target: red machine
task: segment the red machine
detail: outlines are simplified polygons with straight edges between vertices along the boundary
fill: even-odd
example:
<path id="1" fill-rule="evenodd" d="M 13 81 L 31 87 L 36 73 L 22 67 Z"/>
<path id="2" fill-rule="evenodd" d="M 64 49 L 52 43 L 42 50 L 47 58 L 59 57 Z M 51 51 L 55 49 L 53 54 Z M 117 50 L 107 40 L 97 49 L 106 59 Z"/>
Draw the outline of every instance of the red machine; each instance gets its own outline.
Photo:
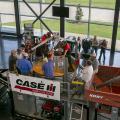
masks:
<path id="1" fill-rule="evenodd" d="M 53 109 L 54 107 L 54 103 L 51 101 L 46 101 L 42 106 L 42 110 L 41 115 L 43 118 L 45 112 L 47 118 L 52 118 Z"/>
<path id="2" fill-rule="evenodd" d="M 48 118 L 54 120 L 61 120 L 61 119 L 63 115 L 63 105 L 61 103 L 52 101 L 46 101 L 42 106 L 42 110 L 41 115 L 42 117 L 46 116 Z M 44 114 L 45 112 L 45 115 Z"/>
<path id="3" fill-rule="evenodd" d="M 95 102 L 96 103 L 100 103 L 106 105 L 108 105 L 114 107 L 118 107 L 119 109 L 120 105 L 120 68 L 107 66 L 100 66 L 99 69 L 98 73 L 95 75 L 94 76 L 91 82 L 91 85 L 86 88 L 85 93 L 85 98 L 89 101 Z"/>

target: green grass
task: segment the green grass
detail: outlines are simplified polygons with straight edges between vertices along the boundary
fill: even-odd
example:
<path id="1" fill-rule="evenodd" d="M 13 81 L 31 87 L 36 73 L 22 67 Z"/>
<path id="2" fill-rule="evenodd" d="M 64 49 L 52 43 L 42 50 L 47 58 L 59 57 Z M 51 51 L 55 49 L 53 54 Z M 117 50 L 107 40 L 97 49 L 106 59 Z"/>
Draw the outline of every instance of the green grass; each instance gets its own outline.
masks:
<path id="1" fill-rule="evenodd" d="M 90 35 L 96 35 L 100 37 L 111 38 L 112 34 L 112 26 L 108 26 L 100 25 L 91 24 L 90 27 Z M 78 23 L 80 24 L 66 22 L 65 25 L 65 31 L 67 32 L 81 34 L 87 34 L 88 28 L 88 24 L 86 23 Z M 51 20 L 45 19 L 44 22 L 49 26 L 47 27 L 51 28 L 51 30 L 55 31 L 59 31 L 60 27 L 60 21 L 58 20 Z M 6 23 L 2 25 L 15 26 L 15 23 L 13 22 L 9 22 L 11 23 Z M 34 26 L 34 28 L 38 28 L 39 30 L 40 26 L 40 22 L 37 22 Z M 23 24 L 25 23 L 29 23 L 33 21 L 22 21 L 22 24 L 21 24 L 23 28 Z M 120 41 L 120 34 L 118 34 L 118 38 Z M 118 31 L 120 31 L 120 28 L 118 28 Z"/>
<path id="2" fill-rule="evenodd" d="M 115 6 L 115 0 L 92 0 L 92 6 L 95 7 L 108 8 L 114 8 Z M 87 6 L 89 5 L 89 0 L 65 0 L 65 3 L 68 4 L 75 5 L 80 4 L 84 6 L 84 5 Z M 54 0 L 41 0 L 44 1 L 47 3 L 49 3 L 53 1 Z M 34 2 L 39 2 L 39 0 L 27 0 L 29 3 L 29 1 Z M 55 4 L 56 3 L 60 3 L 60 0 L 56 0 Z"/>

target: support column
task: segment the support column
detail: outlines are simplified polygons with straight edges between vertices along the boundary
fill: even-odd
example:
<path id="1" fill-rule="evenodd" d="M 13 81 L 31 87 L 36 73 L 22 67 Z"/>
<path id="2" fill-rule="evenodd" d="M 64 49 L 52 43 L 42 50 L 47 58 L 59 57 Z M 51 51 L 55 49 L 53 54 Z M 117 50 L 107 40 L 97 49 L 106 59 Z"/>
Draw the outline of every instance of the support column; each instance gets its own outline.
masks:
<path id="1" fill-rule="evenodd" d="M 15 16 L 16 28 L 16 33 L 19 38 L 20 36 L 20 23 L 19 10 L 18 0 L 14 0 L 14 4 Z"/>
<path id="2" fill-rule="evenodd" d="M 65 101 L 64 104 L 64 120 L 69 120 L 69 116 L 68 111 L 69 113 L 69 109 L 68 105 L 69 107 L 68 101 Z M 67 82 L 67 78 L 68 70 L 68 60 L 65 56 L 64 63 L 64 82 Z"/>
<path id="3" fill-rule="evenodd" d="M 3 70 L 4 69 L 8 68 L 7 67 L 5 61 L 6 63 L 5 59 L 5 56 L 4 45 L 3 41 L 1 37 L 1 34 L 0 36 L 0 55 L 1 53 L 0 57 Z"/>
<path id="4" fill-rule="evenodd" d="M 118 24 L 119 16 L 120 4 L 120 0 L 116 0 L 115 8 L 114 19 L 113 29 L 112 36 L 111 48 L 110 55 L 109 65 L 112 66 L 114 62 L 114 56 L 116 43 L 117 33 Z"/>
<path id="5" fill-rule="evenodd" d="M 60 17 L 60 37 L 63 37 L 64 39 L 65 33 L 65 21 L 64 23 L 65 18 L 64 17 Z M 69 120 L 69 117 L 68 112 L 65 112 L 69 110 L 68 106 L 68 102 L 66 100 L 64 103 L 64 112 L 65 110 L 64 116 L 64 120 Z M 67 58 L 65 58 L 64 69 L 64 83 L 67 79 L 67 75 L 68 65 Z M 64 0 L 60 0 L 60 7 L 64 7 Z"/>
<path id="6" fill-rule="evenodd" d="M 0 38 L 1 36 L 1 31 L 2 25 L 1 16 L 1 12 L 0 15 Z"/>
<path id="7" fill-rule="evenodd" d="M 43 30 L 42 23 L 40 21 L 40 25 L 41 37 L 43 34 Z M 39 0 L 40 8 L 40 15 L 42 12 L 42 0 Z"/>
<path id="8" fill-rule="evenodd" d="M 89 105 L 89 120 L 95 120 L 95 107 L 94 103 L 90 102 Z"/>
<path id="9" fill-rule="evenodd" d="M 88 23 L 88 34 L 87 35 L 89 39 L 90 36 L 90 30 L 91 18 L 91 10 L 92 0 L 89 0 L 89 10 Z"/>
<path id="10" fill-rule="evenodd" d="M 64 17 L 60 17 L 60 37 L 63 37 L 64 39 L 65 35 L 65 18 Z M 60 0 L 60 7 L 64 7 L 65 5 L 64 0 Z"/>
<path id="11" fill-rule="evenodd" d="M 118 108 L 114 107 L 112 107 L 112 111 L 111 120 L 118 120 Z"/>

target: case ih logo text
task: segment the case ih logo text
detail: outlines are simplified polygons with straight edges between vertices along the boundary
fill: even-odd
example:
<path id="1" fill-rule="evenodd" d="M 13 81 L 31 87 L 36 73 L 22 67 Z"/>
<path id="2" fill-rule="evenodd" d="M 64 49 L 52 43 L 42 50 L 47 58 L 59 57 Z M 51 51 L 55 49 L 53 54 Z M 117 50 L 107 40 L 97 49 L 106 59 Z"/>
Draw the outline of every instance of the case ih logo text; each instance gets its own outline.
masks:
<path id="1" fill-rule="evenodd" d="M 95 98 L 102 99 L 103 97 L 103 96 L 92 94 L 88 95 L 93 98 Z"/>
<path id="2" fill-rule="evenodd" d="M 20 79 L 17 79 L 16 82 L 17 85 L 14 87 L 21 90 L 24 90 L 32 92 L 44 94 L 52 96 L 54 96 L 54 93 L 56 89 L 56 86 L 53 86 L 53 84 L 48 85 L 43 83 L 43 81 L 39 82 L 41 83 L 26 81 L 24 81 Z"/>

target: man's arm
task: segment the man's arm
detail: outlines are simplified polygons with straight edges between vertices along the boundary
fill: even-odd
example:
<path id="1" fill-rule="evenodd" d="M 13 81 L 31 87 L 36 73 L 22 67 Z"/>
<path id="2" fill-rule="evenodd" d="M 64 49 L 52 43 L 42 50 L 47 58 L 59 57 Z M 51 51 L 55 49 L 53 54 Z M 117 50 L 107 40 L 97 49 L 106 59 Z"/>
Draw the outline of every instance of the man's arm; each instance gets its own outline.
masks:
<path id="1" fill-rule="evenodd" d="M 65 57 L 68 51 L 69 50 L 65 50 L 64 53 L 63 57 L 64 56 Z"/>

